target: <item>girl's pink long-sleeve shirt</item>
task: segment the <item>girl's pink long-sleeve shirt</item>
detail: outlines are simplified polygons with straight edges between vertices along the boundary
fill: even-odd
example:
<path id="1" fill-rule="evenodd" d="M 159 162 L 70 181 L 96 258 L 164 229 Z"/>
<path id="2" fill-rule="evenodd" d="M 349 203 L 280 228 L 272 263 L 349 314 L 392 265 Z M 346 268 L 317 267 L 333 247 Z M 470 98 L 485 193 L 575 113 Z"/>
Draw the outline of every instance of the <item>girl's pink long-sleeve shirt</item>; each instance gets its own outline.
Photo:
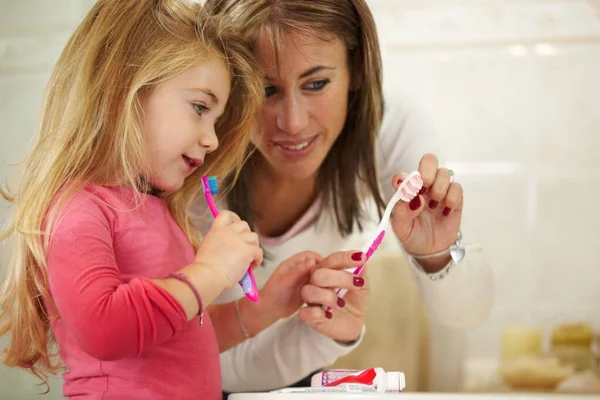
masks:
<path id="1" fill-rule="evenodd" d="M 47 303 L 61 357 L 69 370 L 64 376 L 63 394 L 68 398 L 109 400 L 114 399 L 221 399 L 221 378 L 218 346 L 210 318 L 206 312 L 202 328 L 197 317 L 188 322 L 183 308 L 169 293 L 151 282 L 194 262 L 195 255 L 192 246 L 171 216 L 163 199 L 149 195 L 143 195 L 141 207 L 136 207 L 133 192 L 130 188 L 89 185 L 62 206 L 52 230 L 47 259 L 50 290 L 56 309 Z"/>

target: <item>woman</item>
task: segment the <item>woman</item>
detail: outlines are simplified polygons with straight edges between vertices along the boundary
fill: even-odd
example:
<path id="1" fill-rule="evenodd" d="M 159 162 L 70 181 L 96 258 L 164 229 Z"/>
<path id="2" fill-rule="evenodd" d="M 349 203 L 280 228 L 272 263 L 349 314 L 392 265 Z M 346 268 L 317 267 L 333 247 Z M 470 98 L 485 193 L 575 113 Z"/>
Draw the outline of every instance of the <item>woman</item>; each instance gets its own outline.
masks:
<path id="1" fill-rule="evenodd" d="M 291 384 L 328 365 L 357 346 L 364 330 L 362 313 L 368 300 L 368 283 L 365 277 L 356 277 L 343 270 L 363 263 L 363 253 L 339 250 L 360 248 L 368 236 L 360 235 L 373 221 L 373 210 L 381 211 L 407 173 L 419 169 L 426 189 L 410 203 L 399 202 L 394 209 L 391 225 L 408 256 L 430 316 L 452 327 L 471 327 L 483 321 L 490 309 L 492 286 L 490 272 L 473 252 L 449 251 L 458 241 L 463 206 L 462 189 L 450 170 L 441 167 L 435 154 L 435 138 L 427 122 L 403 104 L 386 103 L 384 108 L 379 47 L 374 20 L 364 0 L 208 0 L 205 7 L 234 21 L 251 43 L 265 74 L 265 102 L 262 113 L 263 133 L 252 138 L 257 150 L 251 154 L 232 190 L 226 195 L 226 205 L 259 232 L 267 260 L 255 273 L 263 301 L 252 305 L 238 289 L 227 292 L 220 298 L 224 304 L 210 310 L 213 319 L 229 319 L 230 331 L 217 334 L 230 340 L 219 348 L 231 348 L 221 354 L 224 391 L 268 390 Z M 282 260 L 307 249 L 325 256 L 314 269 L 298 268 Z M 338 299 L 331 289 L 338 287 L 350 289 L 345 299 Z M 332 312 L 324 312 L 322 305 L 333 307 Z"/>

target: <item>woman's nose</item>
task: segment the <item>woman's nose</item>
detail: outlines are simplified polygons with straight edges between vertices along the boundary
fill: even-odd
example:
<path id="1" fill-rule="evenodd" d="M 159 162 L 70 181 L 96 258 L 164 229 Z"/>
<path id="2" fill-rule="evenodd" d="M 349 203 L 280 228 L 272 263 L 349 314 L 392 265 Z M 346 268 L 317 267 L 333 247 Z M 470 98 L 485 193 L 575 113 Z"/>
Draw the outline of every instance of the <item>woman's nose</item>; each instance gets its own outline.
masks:
<path id="1" fill-rule="evenodd" d="M 308 124 L 309 118 L 304 102 L 300 99 L 294 96 L 287 96 L 282 99 L 278 112 L 277 119 L 277 127 L 281 130 L 291 135 L 295 135 L 301 132 Z"/>

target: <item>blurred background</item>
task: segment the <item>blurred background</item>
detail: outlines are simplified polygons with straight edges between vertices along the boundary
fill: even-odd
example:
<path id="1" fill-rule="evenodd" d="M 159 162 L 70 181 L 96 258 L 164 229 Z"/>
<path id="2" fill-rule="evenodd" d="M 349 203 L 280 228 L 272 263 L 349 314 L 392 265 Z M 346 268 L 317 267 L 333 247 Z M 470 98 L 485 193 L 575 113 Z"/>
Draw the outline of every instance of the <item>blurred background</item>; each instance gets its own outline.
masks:
<path id="1" fill-rule="evenodd" d="M 465 188 L 465 229 L 468 241 L 482 244 L 495 276 L 496 294 L 493 310 L 487 323 L 470 332 L 453 331 L 427 321 L 408 272 L 392 243 L 373 262 L 390 265 L 406 287 L 388 287 L 374 294 L 369 311 L 365 341 L 355 353 L 339 361 L 338 366 L 367 367 L 376 366 L 407 371 L 409 390 L 430 391 L 486 391 L 529 390 L 598 391 L 594 338 L 600 331 L 600 209 L 596 200 L 600 190 L 600 0 L 370 0 L 383 44 L 386 86 L 400 87 L 398 94 L 424 109 L 442 137 L 445 159 Z M 38 120 L 43 90 L 55 59 L 93 0 L 0 0 L 0 182 L 17 182 L 20 163 L 28 151 Z M 24 373 L 0 366 L 0 399 L 27 399 L 39 392 L 35 379 Z M 390 279 L 390 268 L 369 268 L 373 286 Z M 48 399 L 61 399 L 60 379 L 54 379 Z M 10 210 L 7 203 L 0 200 L 0 224 Z M 525 384 L 514 379 L 529 377 Z M 0 348 L 6 343 L 6 338 L 0 338 Z"/>

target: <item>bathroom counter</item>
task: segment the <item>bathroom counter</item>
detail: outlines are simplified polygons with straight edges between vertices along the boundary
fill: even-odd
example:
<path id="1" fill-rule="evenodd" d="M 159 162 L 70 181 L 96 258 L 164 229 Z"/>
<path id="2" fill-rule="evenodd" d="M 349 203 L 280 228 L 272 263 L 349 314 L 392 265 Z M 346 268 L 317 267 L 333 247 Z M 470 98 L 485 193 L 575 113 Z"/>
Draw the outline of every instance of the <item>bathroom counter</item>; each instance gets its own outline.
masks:
<path id="1" fill-rule="evenodd" d="M 384 399 L 389 400 L 587 400 L 598 399 L 599 395 L 572 395 L 550 394 L 514 393 L 503 393 L 499 394 L 477 393 L 417 393 L 405 392 L 397 394 L 370 394 L 310 393 L 243 393 L 233 394 L 228 397 L 228 400 L 322 400 L 334 398 L 348 400 L 380 400 Z"/>

